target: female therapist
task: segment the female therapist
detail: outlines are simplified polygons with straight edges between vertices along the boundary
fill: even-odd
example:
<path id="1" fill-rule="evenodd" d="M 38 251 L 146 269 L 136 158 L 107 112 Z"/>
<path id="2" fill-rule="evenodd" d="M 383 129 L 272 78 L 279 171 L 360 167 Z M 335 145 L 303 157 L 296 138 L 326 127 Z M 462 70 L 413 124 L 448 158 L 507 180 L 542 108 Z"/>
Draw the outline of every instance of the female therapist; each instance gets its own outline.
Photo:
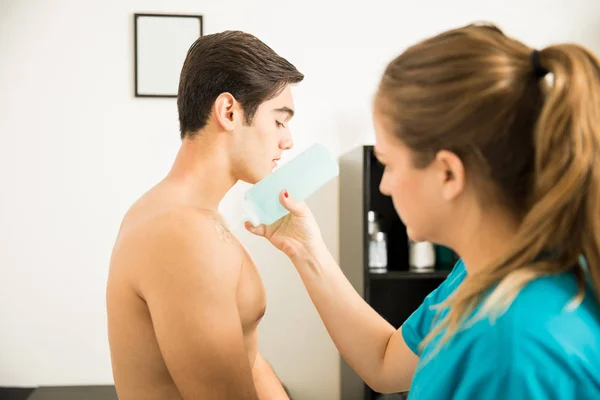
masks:
<path id="1" fill-rule="evenodd" d="M 381 393 L 410 391 L 410 397 L 418 400 L 463 399 L 600 399 L 600 119 L 600 62 L 594 54 L 577 44 L 559 44 L 537 51 L 507 36 L 494 26 L 473 25 L 439 34 L 409 48 L 389 64 L 381 80 L 374 102 L 375 153 L 385 169 L 379 190 L 390 197 L 412 240 L 427 240 L 450 247 L 462 257 L 446 280 L 438 287 L 397 331 L 359 297 L 324 245 L 317 225 L 305 203 L 295 202 L 284 190 L 279 201 L 292 213 L 270 226 L 246 227 L 269 241 L 292 259 L 328 331 L 343 357 L 370 387 Z"/>

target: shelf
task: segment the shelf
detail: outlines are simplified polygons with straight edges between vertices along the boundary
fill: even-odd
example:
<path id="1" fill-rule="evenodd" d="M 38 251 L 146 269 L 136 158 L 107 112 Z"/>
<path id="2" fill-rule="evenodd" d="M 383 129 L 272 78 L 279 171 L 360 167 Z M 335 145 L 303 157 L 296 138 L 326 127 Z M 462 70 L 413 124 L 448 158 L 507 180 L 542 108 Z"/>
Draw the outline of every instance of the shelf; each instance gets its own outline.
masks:
<path id="1" fill-rule="evenodd" d="M 373 280 L 392 280 L 399 279 L 397 280 L 406 279 L 445 279 L 449 274 L 451 270 L 438 270 L 431 272 L 423 272 L 401 271 L 389 271 L 385 273 L 369 273 L 370 279 Z"/>

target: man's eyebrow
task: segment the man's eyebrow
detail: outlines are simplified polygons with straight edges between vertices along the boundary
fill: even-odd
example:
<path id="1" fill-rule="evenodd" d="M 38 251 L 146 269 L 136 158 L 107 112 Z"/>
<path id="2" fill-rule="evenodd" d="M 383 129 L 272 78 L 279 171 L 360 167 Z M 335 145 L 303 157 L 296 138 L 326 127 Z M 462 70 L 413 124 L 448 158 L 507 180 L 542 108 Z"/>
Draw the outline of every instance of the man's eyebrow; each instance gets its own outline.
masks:
<path id="1" fill-rule="evenodd" d="M 280 108 L 274 109 L 275 112 L 279 112 L 286 113 L 290 116 L 290 118 L 294 116 L 294 110 L 286 106 Z"/>

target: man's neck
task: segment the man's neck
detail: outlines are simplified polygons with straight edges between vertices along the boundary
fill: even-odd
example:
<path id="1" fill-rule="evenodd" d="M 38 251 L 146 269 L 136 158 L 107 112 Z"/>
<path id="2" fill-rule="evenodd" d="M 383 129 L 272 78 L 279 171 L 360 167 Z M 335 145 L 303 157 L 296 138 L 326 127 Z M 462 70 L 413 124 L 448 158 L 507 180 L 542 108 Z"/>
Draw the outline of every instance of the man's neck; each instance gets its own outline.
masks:
<path id="1" fill-rule="evenodd" d="M 175 184 L 183 188 L 186 202 L 198 208 L 217 212 L 219 204 L 225 195 L 237 181 L 232 172 L 229 155 L 227 151 L 228 146 L 215 133 L 201 132 L 193 139 L 184 139 L 171 169 L 164 182 Z"/>

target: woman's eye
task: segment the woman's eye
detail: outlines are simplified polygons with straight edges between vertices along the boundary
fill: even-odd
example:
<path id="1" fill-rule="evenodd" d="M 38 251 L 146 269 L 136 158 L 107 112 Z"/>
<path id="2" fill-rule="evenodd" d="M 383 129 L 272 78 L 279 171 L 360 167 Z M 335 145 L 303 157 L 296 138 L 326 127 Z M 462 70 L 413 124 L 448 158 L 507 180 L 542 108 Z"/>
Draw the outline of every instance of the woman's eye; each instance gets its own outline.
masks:
<path id="1" fill-rule="evenodd" d="M 276 125 L 279 129 L 280 128 L 284 127 L 284 124 L 278 121 L 276 121 Z"/>

